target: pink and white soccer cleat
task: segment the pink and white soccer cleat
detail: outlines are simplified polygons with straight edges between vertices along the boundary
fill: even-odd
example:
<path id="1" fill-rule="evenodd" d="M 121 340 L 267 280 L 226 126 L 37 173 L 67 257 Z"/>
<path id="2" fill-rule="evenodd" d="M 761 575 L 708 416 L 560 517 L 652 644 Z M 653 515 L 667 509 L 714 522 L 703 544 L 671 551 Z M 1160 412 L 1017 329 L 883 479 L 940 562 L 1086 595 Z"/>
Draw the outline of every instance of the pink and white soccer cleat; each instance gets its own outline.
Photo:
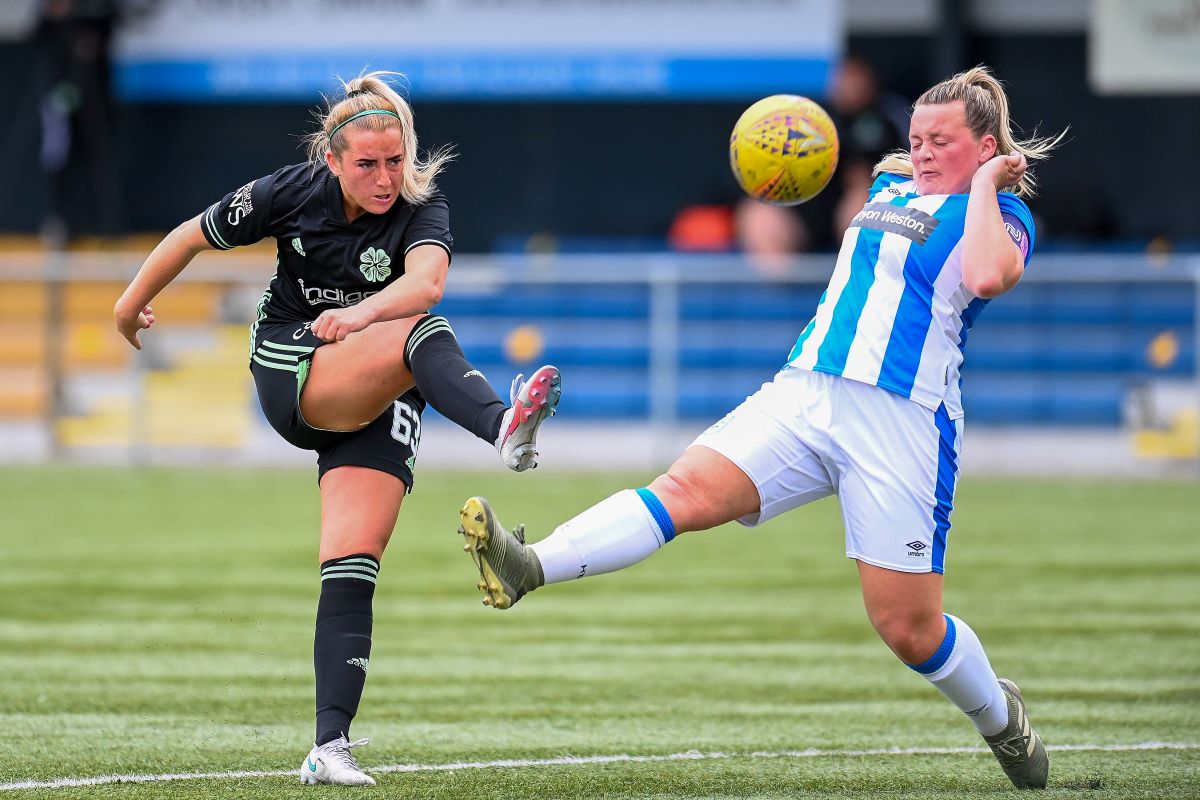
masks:
<path id="1" fill-rule="evenodd" d="M 538 428 L 546 418 L 553 415 L 561 396 L 561 377 L 558 369 L 550 364 L 535 370 L 527 381 L 520 373 L 514 378 L 510 391 L 512 405 L 503 415 L 496 447 L 505 465 L 515 471 L 519 472 L 536 467 L 537 450 L 535 441 Z"/>

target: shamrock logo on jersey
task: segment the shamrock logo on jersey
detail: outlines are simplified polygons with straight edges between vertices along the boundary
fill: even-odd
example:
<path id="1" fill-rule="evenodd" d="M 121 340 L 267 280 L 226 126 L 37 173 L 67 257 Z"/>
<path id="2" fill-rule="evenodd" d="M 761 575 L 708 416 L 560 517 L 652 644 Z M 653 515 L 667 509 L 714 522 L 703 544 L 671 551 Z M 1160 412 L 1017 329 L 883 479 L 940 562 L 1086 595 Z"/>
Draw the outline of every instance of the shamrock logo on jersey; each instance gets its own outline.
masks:
<path id="1" fill-rule="evenodd" d="M 391 259 L 385 251 L 379 248 L 369 248 L 360 255 L 360 269 L 366 278 L 371 281 L 378 282 L 385 280 L 391 273 L 390 267 Z"/>

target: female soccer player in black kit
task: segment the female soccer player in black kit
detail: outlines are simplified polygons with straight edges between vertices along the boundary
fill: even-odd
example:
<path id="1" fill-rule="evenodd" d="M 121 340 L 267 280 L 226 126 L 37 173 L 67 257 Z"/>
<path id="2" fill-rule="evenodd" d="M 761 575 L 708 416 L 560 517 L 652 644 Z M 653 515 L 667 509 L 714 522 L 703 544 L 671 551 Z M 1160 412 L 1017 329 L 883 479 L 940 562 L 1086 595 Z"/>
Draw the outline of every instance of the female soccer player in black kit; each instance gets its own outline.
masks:
<path id="1" fill-rule="evenodd" d="M 314 652 L 316 679 L 316 742 L 299 771 L 303 783 L 374 785 L 351 754 L 347 734 L 360 700 L 369 662 L 373 593 L 382 556 L 412 481 L 424 403 L 497 448 L 505 464 L 518 472 L 536 465 L 536 429 L 555 409 L 560 393 L 560 375 L 554 366 L 541 366 L 527 382 L 517 375 L 508 407 L 466 360 L 446 319 L 426 313 L 441 299 L 451 257 L 448 203 L 433 181 L 451 155 L 441 150 L 419 161 L 411 109 L 386 80 L 388 73 L 374 72 L 344 83 L 345 97 L 333 103 L 308 141 L 310 160 L 250 182 L 175 229 L 153 251 L 115 306 L 116 327 L 139 350 L 139 332 L 155 323 L 151 302 L 202 250 L 250 244 L 268 236 L 277 239 L 278 265 L 251 329 L 251 369 L 265 417 L 288 443 L 317 452 L 322 513 L 320 547 L 322 587 L 317 612 Z"/>

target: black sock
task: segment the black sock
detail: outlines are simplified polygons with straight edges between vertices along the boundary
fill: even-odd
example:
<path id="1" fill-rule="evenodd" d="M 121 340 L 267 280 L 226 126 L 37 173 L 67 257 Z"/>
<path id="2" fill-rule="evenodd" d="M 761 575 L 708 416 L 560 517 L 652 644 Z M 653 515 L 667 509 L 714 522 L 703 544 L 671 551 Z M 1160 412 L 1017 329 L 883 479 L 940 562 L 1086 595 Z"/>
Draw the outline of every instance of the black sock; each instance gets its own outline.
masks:
<path id="1" fill-rule="evenodd" d="M 372 600 L 380 563 L 370 555 L 356 554 L 326 561 L 321 566 L 322 587 L 317 611 L 314 647 L 314 664 L 316 676 L 316 744 L 320 745 L 349 733 L 350 723 L 357 712 L 366 677 L 371 645 L 372 617 Z"/>
<path id="2" fill-rule="evenodd" d="M 488 443 L 494 444 L 499 435 L 501 419 L 507 407 L 480 372 L 467 361 L 447 321 L 442 317 L 434 315 L 422 319 L 413 329 L 406 344 L 405 361 L 413 375 L 418 389 L 427 402 L 444 416 Z"/>

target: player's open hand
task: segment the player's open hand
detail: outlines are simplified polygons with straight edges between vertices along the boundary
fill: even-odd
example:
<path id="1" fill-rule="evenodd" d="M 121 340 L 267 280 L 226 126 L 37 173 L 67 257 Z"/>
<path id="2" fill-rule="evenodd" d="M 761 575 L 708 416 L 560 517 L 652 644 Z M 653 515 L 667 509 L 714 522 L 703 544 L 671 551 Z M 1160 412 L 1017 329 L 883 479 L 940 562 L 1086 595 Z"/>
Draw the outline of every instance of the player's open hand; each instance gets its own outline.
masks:
<path id="1" fill-rule="evenodd" d="M 148 305 L 135 315 L 127 313 L 117 309 L 114 313 L 116 327 L 121 335 L 137 350 L 141 350 L 142 346 L 139 336 L 140 331 L 150 328 L 156 322 L 152 307 Z"/>
<path id="2" fill-rule="evenodd" d="M 327 310 L 321 313 L 311 325 L 311 330 L 314 335 L 327 342 L 342 341 L 350 334 L 364 329 L 373 321 L 369 310 L 360 306 L 352 306 L 347 308 Z"/>
<path id="3" fill-rule="evenodd" d="M 983 164 L 975 175 L 975 180 L 987 179 L 998 190 L 1011 186 L 1015 186 L 1023 177 L 1027 168 L 1027 162 L 1025 156 L 1017 151 L 1006 155 L 998 155 Z"/>

